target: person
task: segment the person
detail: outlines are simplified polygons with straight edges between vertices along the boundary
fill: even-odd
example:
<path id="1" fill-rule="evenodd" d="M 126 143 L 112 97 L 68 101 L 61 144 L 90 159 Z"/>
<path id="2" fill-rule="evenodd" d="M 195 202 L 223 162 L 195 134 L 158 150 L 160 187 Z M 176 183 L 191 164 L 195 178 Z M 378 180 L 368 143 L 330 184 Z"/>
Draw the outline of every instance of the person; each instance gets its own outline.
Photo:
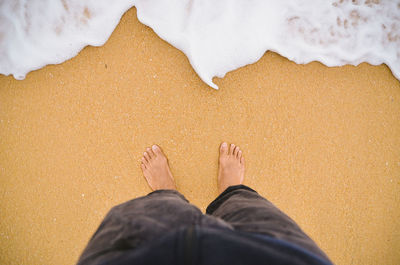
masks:
<path id="1" fill-rule="evenodd" d="M 220 195 L 207 207 L 205 215 L 195 206 L 191 204 L 178 192 L 166 157 L 160 147 L 155 145 L 145 151 L 141 164 L 143 174 L 153 191 L 146 196 L 134 199 L 112 208 L 89 241 L 78 261 L 77 265 L 110 264 L 124 265 L 131 264 L 222 264 L 324 264 L 333 264 L 326 255 L 301 229 L 294 221 L 254 190 L 242 184 L 245 173 L 245 162 L 243 154 L 239 147 L 233 144 L 229 146 L 224 141 L 219 148 L 218 188 Z"/>

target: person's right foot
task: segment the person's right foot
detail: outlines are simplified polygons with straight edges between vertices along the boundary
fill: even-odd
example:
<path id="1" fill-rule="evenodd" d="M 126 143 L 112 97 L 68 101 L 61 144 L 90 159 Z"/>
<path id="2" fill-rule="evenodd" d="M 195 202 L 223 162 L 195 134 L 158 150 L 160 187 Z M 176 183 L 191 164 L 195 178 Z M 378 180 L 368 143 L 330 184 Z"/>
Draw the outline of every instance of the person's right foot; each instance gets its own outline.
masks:
<path id="1" fill-rule="evenodd" d="M 219 193 L 221 193 L 230 186 L 242 184 L 244 179 L 244 173 L 245 169 L 244 158 L 241 151 L 239 147 L 232 144 L 228 148 L 228 144 L 224 142 L 220 147 L 219 165 L 218 182 L 218 187 Z"/>

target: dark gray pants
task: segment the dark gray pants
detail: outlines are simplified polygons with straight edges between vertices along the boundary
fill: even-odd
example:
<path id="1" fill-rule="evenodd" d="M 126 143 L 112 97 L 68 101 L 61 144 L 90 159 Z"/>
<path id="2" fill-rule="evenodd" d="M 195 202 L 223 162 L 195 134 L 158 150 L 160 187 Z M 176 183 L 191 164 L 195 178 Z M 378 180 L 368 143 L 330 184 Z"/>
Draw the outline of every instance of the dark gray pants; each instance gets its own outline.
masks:
<path id="1" fill-rule="evenodd" d="M 271 203 L 249 187 L 242 185 L 230 187 L 221 194 L 210 204 L 204 214 L 195 206 L 189 203 L 182 194 L 173 190 L 159 190 L 142 197 L 121 204 L 112 208 L 88 243 L 77 264 L 90 264 L 111 259 L 123 254 L 120 250 L 136 248 L 144 243 L 160 237 L 178 227 L 195 225 L 199 226 L 218 227 L 222 229 L 230 229 L 266 235 L 293 243 L 310 251 L 325 259 L 329 259 L 319 248 L 301 229 L 294 221 L 282 212 Z"/>

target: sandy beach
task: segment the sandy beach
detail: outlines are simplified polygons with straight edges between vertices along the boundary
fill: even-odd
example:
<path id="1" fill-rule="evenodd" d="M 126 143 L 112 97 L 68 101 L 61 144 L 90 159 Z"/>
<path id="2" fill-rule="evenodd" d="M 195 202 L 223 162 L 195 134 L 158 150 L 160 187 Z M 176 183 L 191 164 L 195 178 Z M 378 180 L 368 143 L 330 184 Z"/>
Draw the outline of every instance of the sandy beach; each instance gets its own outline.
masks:
<path id="1" fill-rule="evenodd" d="M 28 74 L 25 80 L 18 81 L 9 76 L 0 76 L 0 189 L 1 195 L 0 264 L 74 264 L 93 233 L 109 209 L 116 204 L 147 194 L 150 190 L 140 170 L 140 160 L 145 148 L 157 142 L 167 155 L 179 189 L 191 202 L 203 210 L 217 195 L 218 146 L 223 141 L 236 143 L 242 148 L 247 162 L 245 184 L 251 186 L 293 218 L 311 236 L 336 264 L 400 264 L 400 82 L 394 78 L 387 66 L 362 65 L 328 68 L 316 62 L 300 66 L 272 52 L 267 52 L 260 61 L 227 74 L 223 79 L 214 79 L 221 90 L 214 90 L 203 83 L 193 70 L 184 54 L 161 39 L 150 28 L 139 23 L 134 7 L 126 13 L 106 44 L 101 47 L 87 47 L 76 57 L 60 65 L 52 65 Z"/>

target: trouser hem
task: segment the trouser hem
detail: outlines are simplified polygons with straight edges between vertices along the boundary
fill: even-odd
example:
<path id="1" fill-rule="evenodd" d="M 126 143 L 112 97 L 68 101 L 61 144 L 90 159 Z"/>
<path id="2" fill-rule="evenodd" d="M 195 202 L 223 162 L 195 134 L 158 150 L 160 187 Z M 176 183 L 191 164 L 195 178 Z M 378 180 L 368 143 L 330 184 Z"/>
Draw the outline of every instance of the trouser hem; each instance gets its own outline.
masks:
<path id="1" fill-rule="evenodd" d="M 258 194 L 256 191 L 245 185 L 242 184 L 238 185 L 230 186 L 221 193 L 215 200 L 210 203 L 206 210 L 206 213 L 211 215 L 227 200 L 233 195 L 234 195 L 234 192 L 233 191 L 241 189 L 251 191 Z"/>

